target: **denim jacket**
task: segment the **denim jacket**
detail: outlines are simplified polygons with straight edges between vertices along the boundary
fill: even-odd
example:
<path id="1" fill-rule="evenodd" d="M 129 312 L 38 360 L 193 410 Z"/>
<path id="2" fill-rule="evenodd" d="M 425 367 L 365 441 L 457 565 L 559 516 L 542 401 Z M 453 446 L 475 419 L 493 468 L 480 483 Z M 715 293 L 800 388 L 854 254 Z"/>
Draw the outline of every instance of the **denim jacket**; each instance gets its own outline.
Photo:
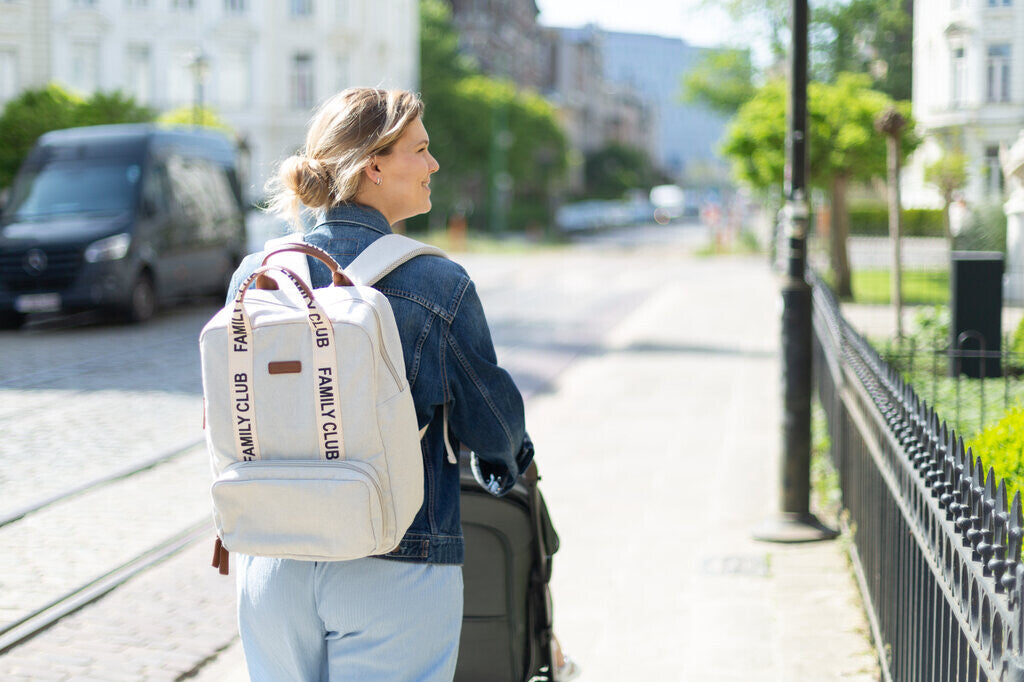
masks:
<path id="1" fill-rule="evenodd" d="M 424 465 L 424 503 L 397 549 L 385 558 L 444 564 L 461 564 L 465 555 L 459 508 L 459 466 L 448 462 L 443 439 L 442 407 L 447 403 L 452 450 L 458 452 L 460 443 L 476 453 L 475 474 L 492 494 L 504 495 L 533 459 L 533 446 L 525 430 L 523 399 L 509 374 L 498 366 L 488 326 L 474 284 L 461 265 L 437 256 L 418 256 L 381 279 L 374 287 L 386 295 L 393 310 L 402 342 L 407 377 L 411 388 L 419 427 L 429 426 L 421 443 Z M 322 222 L 304 234 L 304 240 L 329 252 L 344 269 L 366 246 L 392 230 L 383 215 L 374 209 L 346 203 L 328 210 Z M 228 295 L 229 302 L 243 280 L 259 266 L 260 254 L 251 254 L 241 263 L 232 280 Z M 309 257 L 311 284 L 316 288 L 330 285 L 329 270 L 318 261 Z"/>

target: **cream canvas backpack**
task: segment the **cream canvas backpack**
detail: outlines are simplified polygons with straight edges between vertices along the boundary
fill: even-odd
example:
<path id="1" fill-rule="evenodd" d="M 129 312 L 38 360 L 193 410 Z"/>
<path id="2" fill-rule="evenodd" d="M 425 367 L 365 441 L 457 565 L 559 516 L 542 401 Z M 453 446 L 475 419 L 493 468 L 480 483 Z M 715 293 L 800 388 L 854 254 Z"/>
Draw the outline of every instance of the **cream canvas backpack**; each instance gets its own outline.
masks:
<path id="1" fill-rule="evenodd" d="M 423 465 L 414 406 L 406 376 L 400 338 L 389 301 L 371 285 L 405 261 L 421 254 L 446 255 L 442 251 L 396 234 L 375 240 L 344 272 L 327 253 L 310 245 L 272 240 L 263 264 L 240 287 L 234 299 L 204 326 L 200 339 L 207 444 L 214 476 L 211 490 L 218 538 L 213 564 L 227 574 L 227 552 L 292 559 L 334 561 L 384 554 L 397 547 L 423 502 Z M 311 290 L 304 253 L 320 259 L 332 270 L 333 286 Z"/>

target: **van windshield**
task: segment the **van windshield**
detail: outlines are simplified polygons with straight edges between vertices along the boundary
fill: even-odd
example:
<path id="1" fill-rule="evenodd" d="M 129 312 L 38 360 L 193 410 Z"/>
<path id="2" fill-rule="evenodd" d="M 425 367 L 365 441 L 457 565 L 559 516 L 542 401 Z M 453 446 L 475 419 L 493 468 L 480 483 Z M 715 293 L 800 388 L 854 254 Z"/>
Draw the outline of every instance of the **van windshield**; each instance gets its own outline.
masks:
<path id="1" fill-rule="evenodd" d="M 84 161 L 68 161 L 52 162 L 41 168 L 24 173 L 14 187 L 7 213 L 15 218 L 26 219 L 55 215 L 121 211 L 131 209 L 134 205 L 141 170 L 139 164 L 124 160 L 89 159 Z"/>

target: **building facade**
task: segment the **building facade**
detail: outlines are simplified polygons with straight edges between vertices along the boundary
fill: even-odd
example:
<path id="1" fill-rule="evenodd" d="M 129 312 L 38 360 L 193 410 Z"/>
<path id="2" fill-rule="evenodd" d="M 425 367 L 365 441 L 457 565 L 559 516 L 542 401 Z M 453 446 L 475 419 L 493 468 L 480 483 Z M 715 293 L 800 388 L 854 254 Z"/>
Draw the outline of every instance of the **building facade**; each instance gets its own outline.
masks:
<path id="1" fill-rule="evenodd" d="M 548 66 L 543 31 L 536 21 L 539 11 L 534 0 L 450 0 L 453 22 L 459 33 L 460 49 L 475 58 L 484 73 L 510 79 L 521 87 L 540 91 L 547 79 Z"/>
<path id="2" fill-rule="evenodd" d="M 50 2 L 35 0 L 0 0 L 0 106 L 26 88 L 37 87 L 46 84 L 50 71 Z"/>
<path id="3" fill-rule="evenodd" d="M 688 169 L 701 168 L 703 173 L 720 166 L 723 173 L 725 167 L 716 149 L 723 135 L 726 121 L 724 117 L 701 106 L 681 102 L 683 76 L 703 57 L 708 48 L 692 46 L 680 39 L 649 35 L 601 31 L 604 76 L 607 81 L 635 92 L 649 107 L 653 157 L 665 172 L 681 181 L 685 180 Z"/>
<path id="4" fill-rule="evenodd" d="M 244 139 L 251 159 L 249 193 L 257 198 L 275 163 L 300 148 L 313 107 L 331 94 L 354 85 L 413 88 L 419 84 L 418 7 L 416 0 L 389 0 L 380 4 L 369 0 L 29 0 L 11 0 L 0 5 L 47 6 L 46 49 L 26 52 L 28 61 L 39 59 L 42 64 L 24 72 L 38 74 L 23 87 L 53 80 L 81 93 L 120 89 L 159 112 L 200 103 L 215 109 Z M 6 39 L 7 22 L 0 20 L 0 70 L 5 49 L 23 54 L 24 48 Z"/>
<path id="5" fill-rule="evenodd" d="M 595 151 L 613 142 L 622 144 L 652 152 L 650 110 L 643 100 L 631 89 L 620 84 L 610 82 L 605 78 L 602 33 L 594 27 L 580 30 L 555 28 L 545 31 L 549 49 L 549 78 L 543 90 L 559 107 L 566 121 L 568 134 L 575 148 L 585 153 Z"/>
<path id="6" fill-rule="evenodd" d="M 904 178 L 904 194 L 907 205 L 942 206 L 937 191 L 924 182 L 924 168 L 947 151 L 959 150 L 968 158 L 968 181 L 963 193 L 968 205 L 1002 201 L 1006 187 L 1000 164 L 1000 151 L 1014 142 L 1024 124 L 1024 3 L 1019 0 L 937 0 L 914 3 L 913 76 L 913 111 L 925 140 L 915 155 Z"/>

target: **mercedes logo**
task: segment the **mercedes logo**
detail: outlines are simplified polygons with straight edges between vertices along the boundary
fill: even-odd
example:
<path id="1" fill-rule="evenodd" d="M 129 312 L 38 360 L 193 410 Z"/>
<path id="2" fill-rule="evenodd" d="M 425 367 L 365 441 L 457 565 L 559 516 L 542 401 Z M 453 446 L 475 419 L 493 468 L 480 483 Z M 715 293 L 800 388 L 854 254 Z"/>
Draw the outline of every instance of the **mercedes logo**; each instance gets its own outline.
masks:
<path id="1" fill-rule="evenodd" d="M 37 275 L 42 273 L 47 268 L 47 256 L 41 249 L 31 249 L 26 254 L 23 265 L 26 272 L 31 275 Z"/>

